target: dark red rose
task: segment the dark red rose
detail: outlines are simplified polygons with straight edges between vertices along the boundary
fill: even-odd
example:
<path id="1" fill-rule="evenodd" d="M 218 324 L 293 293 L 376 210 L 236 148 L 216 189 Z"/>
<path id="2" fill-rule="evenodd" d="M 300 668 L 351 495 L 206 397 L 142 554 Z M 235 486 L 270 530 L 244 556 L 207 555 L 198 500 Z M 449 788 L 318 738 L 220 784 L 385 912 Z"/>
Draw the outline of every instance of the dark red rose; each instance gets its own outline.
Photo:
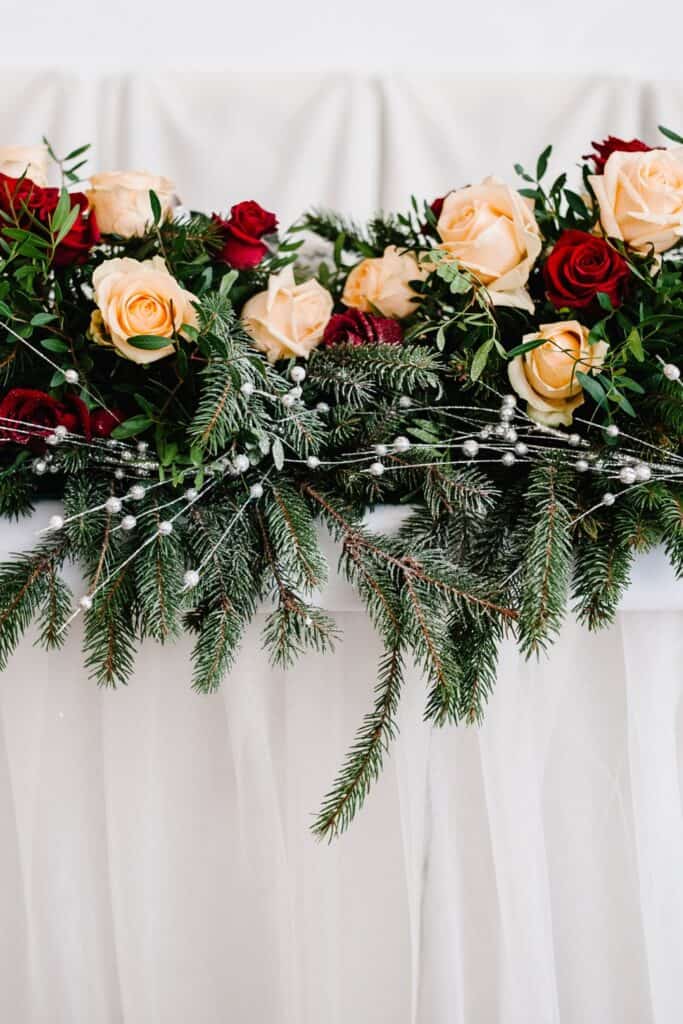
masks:
<path id="1" fill-rule="evenodd" d="M 34 219 L 47 228 L 59 201 L 60 191 L 55 188 L 42 188 L 27 179 L 16 179 L 0 174 L 0 210 L 10 215 L 25 229 L 35 228 Z M 62 267 L 85 262 L 91 248 L 101 240 L 94 213 L 88 214 L 88 202 L 84 193 L 72 193 L 69 197 L 72 209 L 77 206 L 79 211 L 72 226 L 55 251 L 53 262 L 55 266 Z"/>
<path id="2" fill-rule="evenodd" d="M 613 152 L 648 152 L 654 148 L 637 139 L 623 140 L 613 136 L 609 136 L 601 142 L 594 141 L 590 144 L 594 147 L 594 153 L 584 155 L 583 159 L 593 161 L 593 173 L 602 175 L 607 160 Z"/>
<path id="3" fill-rule="evenodd" d="M 230 218 L 226 220 L 214 214 L 212 220 L 224 231 L 224 245 L 220 255 L 221 259 L 235 269 L 242 270 L 251 269 L 258 265 L 267 254 L 268 248 L 262 241 L 263 236 L 274 233 L 279 225 L 275 214 L 265 210 L 256 202 L 252 200 L 234 205 L 231 209 Z"/>
<path id="4" fill-rule="evenodd" d="M 99 409 L 91 413 L 90 419 L 91 425 L 91 430 L 94 437 L 107 438 L 111 435 L 112 431 L 126 419 L 126 414 L 117 409 L 111 410 Z"/>
<path id="5" fill-rule="evenodd" d="M 441 214 L 444 203 L 446 198 L 449 193 L 447 193 L 440 197 L 435 198 L 430 205 L 430 208 L 437 222 Z"/>
<path id="6" fill-rule="evenodd" d="M 332 315 L 326 327 L 323 337 L 323 345 L 330 346 L 340 344 L 350 344 L 356 346 L 371 344 L 400 344 L 403 339 L 403 332 L 399 322 L 393 319 L 362 312 L 357 309 L 353 308 L 344 313 Z"/>
<path id="7" fill-rule="evenodd" d="M 608 295 L 614 307 L 620 305 L 630 272 L 626 260 L 604 238 L 576 230 L 564 230 L 544 264 L 543 271 L 548 299 L 556 307 L 585 308 L 594 303 L 598 291 Z"/>
<path id="8" fill-rule="evenodd" d="M 76 395 L 67 393 L 62 401 L 40 390 L 16 388 L 11 390 L 0 400 L 0 435 L 18 443 L 40 449 L 44 447 L 44 438 L 58 426 L 65 426 L 70 433 L 80 434 L 90 440 L 91 435 L 90 413 L 84 402 Z"/>

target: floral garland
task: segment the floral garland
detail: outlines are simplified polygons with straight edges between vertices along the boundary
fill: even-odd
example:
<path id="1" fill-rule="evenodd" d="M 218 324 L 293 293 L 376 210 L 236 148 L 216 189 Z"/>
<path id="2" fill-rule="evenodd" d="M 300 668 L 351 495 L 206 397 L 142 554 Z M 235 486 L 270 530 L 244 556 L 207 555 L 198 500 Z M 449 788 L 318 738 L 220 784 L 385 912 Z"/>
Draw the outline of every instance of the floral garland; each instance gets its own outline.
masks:
<path id="1" fill-rule="evenodd" d="M 518 166 L 521 190 L 492 177 L 361 227 L 326 211 L 308 213 L 280 238 L 277 217 L 253 201 L 237 203 L 227 217 L 190 212 L 180 206 L 170 179 L 132 172 L 92 174 L 86 191 L 78 191 L 87 146 L 59 159 L 50 146 L 0 148 L 0 514 L 30 513 L 36 497 L 58 497 L 63 504 L 31 551 L 0 567 L 0 669 L 34 618 L 45 647 L 59 648 L 73 619 L 83 615 L 86 667 L 101 685 L 126 683 L 141 638 L 171 641 L 182 628 L 194 634 L 193 685 L 205 693 L 215 689 L 232 665 L 244 629 L 263 600 L 271 602 L 263 639 L 275 663 L 285 666 L 307 649 L 329 650 L 336 640 L 335 623 L 312 599 L 327 577 L 316 523 L 322 520 L 339 542 L 341 568 L 358 591 L 384 644 L 374 702 L 315 822 L 315 833 L 329 837 L 346 828 L 376 778 L 391 740 L 407 661 L 419 663 L 428 683 L 426 716 L 436 724 L 478 721 L 495 680 L 499 640 L 512 633 L 526 656 L 541 651 L 553 639 L 569 606 L 592 629 L 612 621 L 635 553 L 662 544 L 677 575 L 683 574 L 683 398 L 679 367 L 683 318 L 683 139 L 663 128 L 670 149 L 609 137 L 583 159 L 581 181 L 571 188 L 566 173 L 547 183 L 550 146 L 531 173 Z M 378 536 L 364 522 L 367 508 L 382 502 L 405 503 L 408 512 L 398 534 Z M 80 563 L 86 590 L 74 598 L 60 574 L 69 559 Z M 47 187 L 50 159 L 62 178 L 60 187 Z"/>

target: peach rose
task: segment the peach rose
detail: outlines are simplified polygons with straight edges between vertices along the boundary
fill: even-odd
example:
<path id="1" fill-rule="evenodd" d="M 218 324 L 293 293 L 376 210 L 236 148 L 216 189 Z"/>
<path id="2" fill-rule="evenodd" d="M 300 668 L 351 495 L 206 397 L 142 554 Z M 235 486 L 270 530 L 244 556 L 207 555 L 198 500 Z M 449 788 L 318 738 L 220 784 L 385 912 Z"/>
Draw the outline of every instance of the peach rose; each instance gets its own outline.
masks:
<path id="1" fill-rule="evenodd" d="M 403 253 L 395 246 L 387 246 L 382 257 L 365 259 L 351 270 L 348 276 L 342 297 L 342 303 L 367 313 L 377 311 L 384 316 L 399 319 L 409 316 L 417 307 L 417 294 L 410 285 L 410 281 L 423 280 L 427 277 L 427 269 L 421 269 L 413 253 Z"/>
<path id="2" fill-rule="evenodd" d="M 120 355 L 140 364 L 150 363 L 172 354 L 176 349 L 172 343 L 158 349 L 140 349 L 128 343 L 128 339 L 138 335 L 151 335 L 169 339 L 181 332 L 184 325 L 197 326 L 197 316 L 193 304 L 196 300 L 195 296 L 181 288 L 177 281 L 168 271 L 162 258 L 157 256 L 149 260 L 139 261 L 128 257 L 111 259 L 98 266 L 93 275 L 94 300 L 99 309 L 92 313 L 90 329 L 91 337 L 99 344 L 113 346 Z"/>
<path id="3" fill-rule="evenodd" d="M 486 287 L 493 304 L 521 308 L 533 312 L 533 303 L 525 287 L 531 270 L 541 251 L 541 234 L 533 213 L 533 203 L 496 178 L 488 177 L 479 185 L 468 186 L 452 192 L 446 196 L 437 223 L 437 230 L 442 240 L 441 249 L 454 258 Z"/>
<path id="4" fill-rule="evenodd" d="M 653 245 L 655 253 L 661 253 L 680 242 L 683 232 L 683 146 L 668 150 L 656 149 L 645 152 L 614 151 L 606 161 L 603 174 L 590 176 L 589 180 L 598 202 L 602 229 L 608 237 L 622 239 L 631 249 L 644 251 Z"/>
<path id="5" fill-rule="evenodd" d="M 603 364 L 608 345 L 603 341 L 590 345 L 588 341 L 589 330 L 577 321 L 562 321 L 540 326 L 539 332 L 526 335 L 523 339 L 524 343 L 543 338 L 544 343 L 514 358 L 508 365 L 508 375 L 515 392 L 527 402 L 527 413 L 533 420 L 548 425 L 571 425 L 573 410 L 584 402 L 582 386 L 576 378 L 576 372 L 596 373 Z"/>
<path id="6" fill-rule="evenodd" d="M 38 186 L 47 187 L 48 161 L 48 154 L 47 149 L 44 145 L 36 146 L 5 145 L 0 147 L 0 173 L 16 179 L 24 176 Z"/>
<path id="7" fill-rule="evenodd" d="M 320 342 L 333 310 L 333 300 L 329 292 L 313 279 L 297 285 L 290 265 L 277 274 L 269 277 L 268 288 L 250 298 L 242 309 L 242 320 L 257 349 L 265 353 L 271 363 L 281 358 L 297 356 L 307 358 L 309 354 Z"/>
<path id="8" fill-rule="evenodd" d="M 143 236 L 154 219 L 149 196 L 150 189 L 155 192 L 161 205 L 162 219 L 169 219 L 177 202 L 174 183 L 167 178 L 155 176 L 145 172 L 107 172 L 94 175 L 90 178 L 91 187 L 87 194 L 91 206 L 95 212 L 100 231 L 104 234 L 113 234 L 126 238 Z"/>

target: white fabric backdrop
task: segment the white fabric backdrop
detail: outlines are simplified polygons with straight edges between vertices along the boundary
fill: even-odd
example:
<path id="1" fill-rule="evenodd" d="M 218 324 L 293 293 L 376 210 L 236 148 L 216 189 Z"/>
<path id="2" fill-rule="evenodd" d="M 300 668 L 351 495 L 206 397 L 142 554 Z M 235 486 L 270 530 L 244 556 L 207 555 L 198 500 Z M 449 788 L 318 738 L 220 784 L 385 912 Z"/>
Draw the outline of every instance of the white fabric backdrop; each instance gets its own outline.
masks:
<path id="1" fill-rule="evenodd" d="M 0 1019 L 17 1024 L 321 1024 L 679 1024 L 683 979 L 683 824 L 680 785 L 683 596 L 654 568 L 630 598 L 613 629 L 595 637 L 569 623 L 549 660 L 527 665 L 505 647 L 497 690 L 484 728 L 432 732 L 420 721 L 425 686 L 412 676 L 401 709 L 402 730 L 388 769 L 350 833 L 329 849 L 312 841 L 306 827 L 370 700 L 378 649 L 364 617 L 341 585 L 328 595 L 347 637 L 335 658 L 310 657 L 288 675 L 269 670 L 254 626 L 236 668 L 218 695 L 199 698 L 188 689 L 187 647 L 143 649 L 132 686 L 116 693 L 98 691 L 80 669 L 77 632 L 61 655 L 46 656 L 25 642 L 0 680 Z M 595 78 L 200 74 L 100 75 L 1 73 L 0 141 L 31 142 L 46 132 L 61 151 L 93 138 L 97 167 L 142 166 L 173 175 L 187 204 L 218 208 L 252 196 L 290 220 L 310 201 L 338 206 L 359 216 L 493 172 L 509 176 L 513 160 L 531 162 L 548 140 L 557 143 L 558 163 L 568 164 L 606 132 L 653 139 L 656 122 L 682 127 L 682 87 Z M 1 528 L 0 548 L 20 548 L 48 511 L 42 508 L 35 523 Z"/>

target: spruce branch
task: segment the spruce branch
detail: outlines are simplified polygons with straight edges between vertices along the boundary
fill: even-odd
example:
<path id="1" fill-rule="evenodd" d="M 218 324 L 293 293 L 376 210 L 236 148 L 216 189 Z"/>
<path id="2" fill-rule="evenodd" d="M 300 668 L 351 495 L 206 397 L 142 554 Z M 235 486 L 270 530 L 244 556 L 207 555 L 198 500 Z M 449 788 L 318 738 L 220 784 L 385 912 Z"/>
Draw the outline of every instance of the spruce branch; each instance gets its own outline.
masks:
<path id="1" fill-rule="evenodd" d="M 550 638 L 558 632 L 564 617 L 571 574 L 571 558 L 572 550 L 570 529 L 572 500 L 572 490 L 569 470 L 558 461 L 553 460 L 535 467 L 530 474 L 525 500 L 525 516 L 528 527 L 521 588 L 521 606 L 519 619 L 520 649 L 528 656 L 545 648 Z"/>

